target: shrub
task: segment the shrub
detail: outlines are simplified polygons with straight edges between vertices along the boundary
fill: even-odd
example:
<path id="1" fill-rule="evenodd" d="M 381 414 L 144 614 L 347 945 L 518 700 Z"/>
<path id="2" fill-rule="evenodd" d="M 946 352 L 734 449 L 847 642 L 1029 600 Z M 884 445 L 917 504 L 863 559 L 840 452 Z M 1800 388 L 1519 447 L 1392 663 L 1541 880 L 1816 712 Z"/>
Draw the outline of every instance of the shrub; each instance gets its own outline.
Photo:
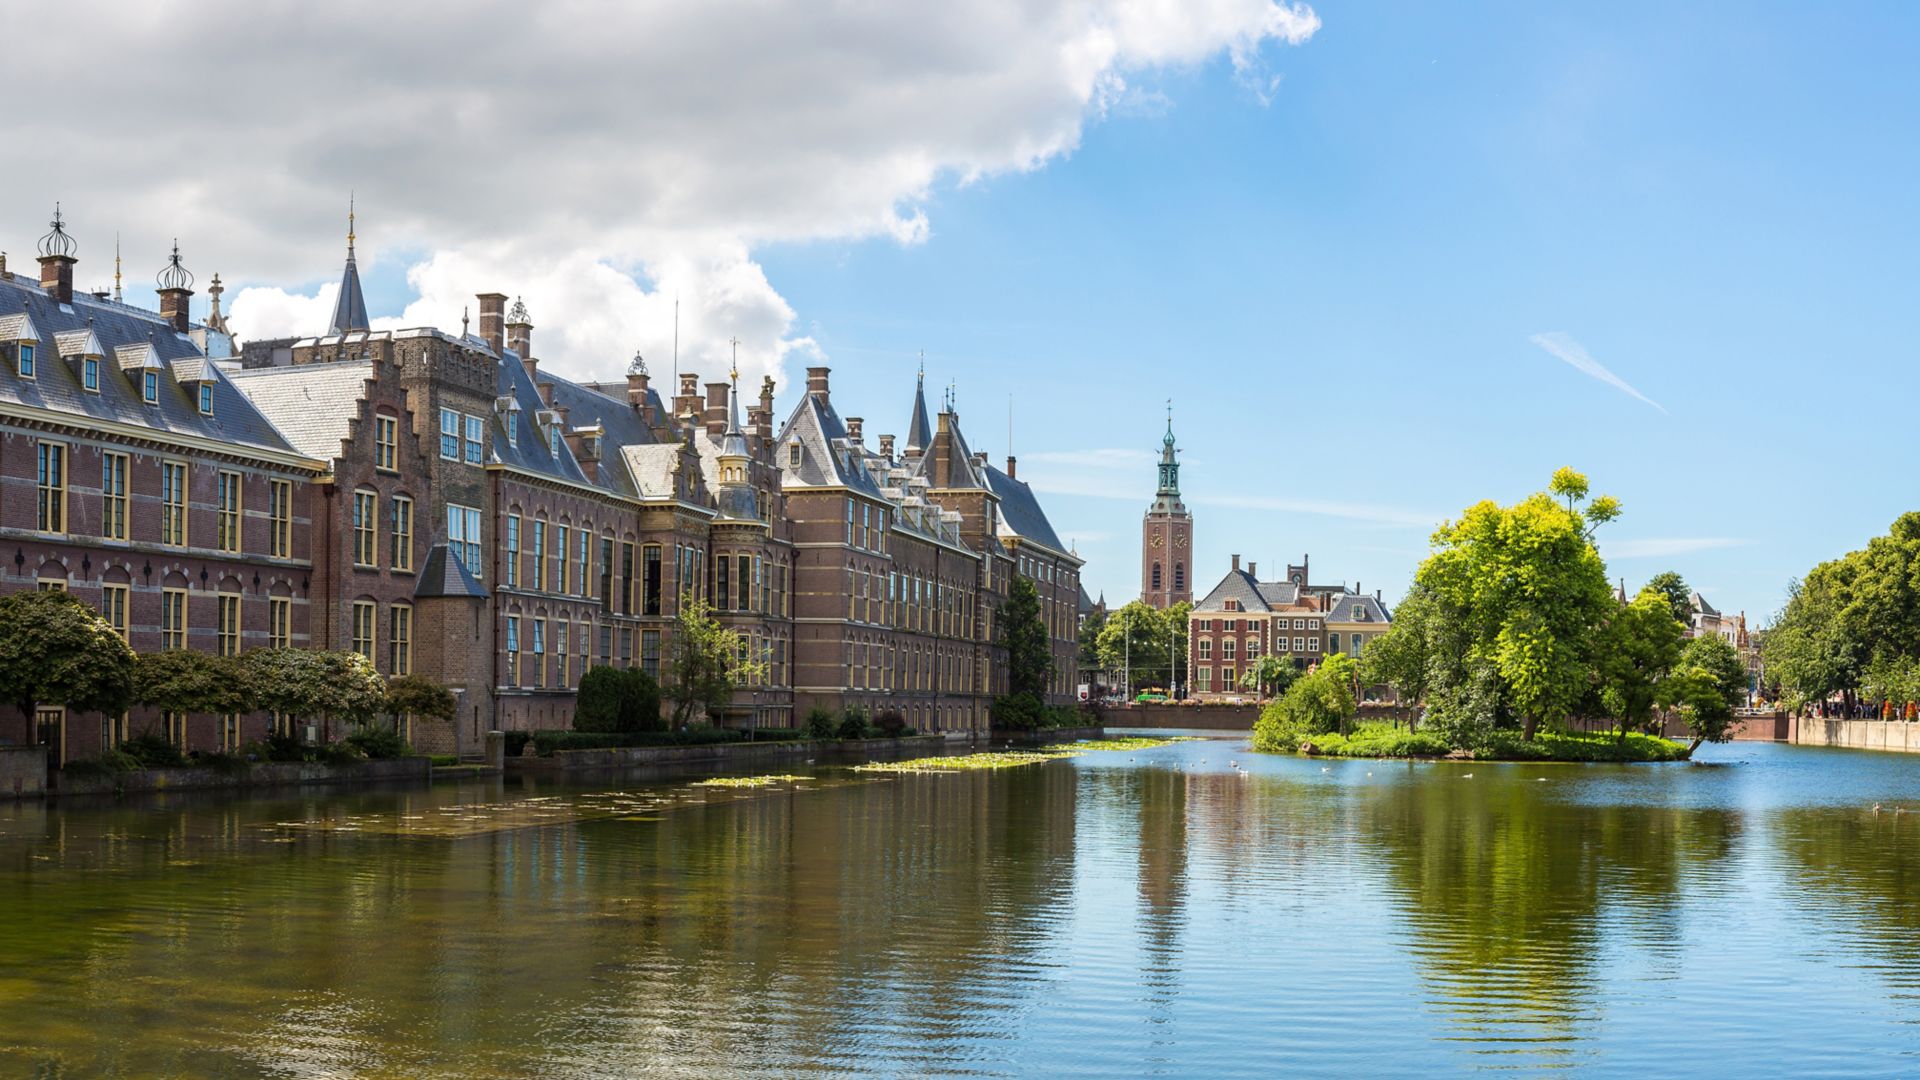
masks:
<path id="1" fill-rule="evenodd" d="M 843 715 L 836 730 L 837 737 L 843 740 L 853 740 L 866 738 L 868 733 L 867 716 L 863 710 L 849 709 Z"/>
<path id="2" fill-rule="evenodd" d="M 249 762 L 239 754 L 228 752 L 202 752 L 194 756 L 191 761 L 192 766 L 209 769 L 230 776 L 245 773 L 249 767 Z"/>
<path id="3" fill-rule="evenodd" d="M 1686 760 L 1689 749 L 1675 741 L 1631 731 L 1623 742 L 1616 733 L 1576 733 L 1541 731 L 1531 743 L 1523 739 L 1518 731 L 1493 732 L 1486 745 L 1476 749 L 1473 756 L 1477 759 L 1508 760 L 1541 760 L 1595 762 L 1633 762 Z"/>
<path id="4" fill-rule="evenodd" d="M 388 713 L 396 716 L 410 714 L 417 717 L 445 721 L 454 719 L 458 705 L 452 690 L 420 675 L 404 675 L 389 679 L 385 689 L 385 708 Z"/>
<path id="5" fill-rule="evenodd" d="M 383 723 L 375 723 L 358 727 L 342 741 L 370 759 L 387 759 L 399 757 L 408 753 L 409 748 L 396 730 Z"/>
<path id="6" fill-rule="evenodd" d="M 328 743 L 318 748 L 318 760 L 330 765 L 342 765 L 356 763 L 366 759 L 366 755 L 348 739 L 336 742 Z"/>
<path id="7" fill-rule="evenodd" d="M 1023 693 L 1003 696 L 995 699 L 989 709 L 992 726 L 1014 730 L 1035 730 L 1043 724 L 1046 710 L 1039 698 L 1031 694 Z"/>
<path id="8" fill-rule="evenodd" d="M 63 773 L 76 777 L 94 777 L 115 776 L 136 770 L 142 767 L 138 760 L 120 750 L 110 748 L 95 757 L 71 760 L 61 767 Z"/>
<path id="9" fill-rule="evenodd" d="M 834 714 L 825 708 L 817 707 L 808 712 L 803 723 L 803 729 L 807 737 L 813 739 L 834 739 L 837 723 Z"/>
<path id="10" fill-rule="evenodd" d="M 522 756 L 526 747 L 531 740 L 533 733 L 528 731 L 511 730 L 504 732 L 504 750 L 505 756 L 510 758 Z"/>
<path id="11" fill-rule="evenodd" d="M 1451 749 L 1445 741 L 1428 732 L 1413 732 L 1385 723 L 1364 723 L 1347 736 L 1334 733 L 1311 736 L 1300 748 L 1319 756 L 1380 758 L 1444 757 Z"/>
<path id="12" fill-rule="evenodd" d="M 760 727 L 747 732 L 748 740 L 761 742 L 778 741 L 788 741 L 800 739 L 804 734 L 802 729 L 778 727 Z"/>
<path id="13" fill-rule="evenodd" d="M 452 767 L 460 765 L 460 760 L 457 755 L 447 754 L 430 755 L 430 764 L 436 768 Z"/>
<path id="14" fill-rule="evenodd" d="M 889 710 L 879 714 L 876 718 L 875 725 L 884 737 L 893 738 L 899 738 L 907 727 L 904 716 L 897 711 Z"/>
<path id="15" fill-rule="evenodd" d="M 1351 719 L 1356 710 L 1350 687 L 1352 662 L 1341 653 L 1325 659 L 1319 668 L 1294 682 L 1282 696 L 1265 706 L 1255 724 L 1253 749 L 1265 751 L 1288 751 L 1298 749 L 1304 740 L 1334 731 Z"/>
<path id="16" fill-rule="evenodd" d="M 179 748 L 158 733 L 146 733 L 127 740 L 121 744 L 120 751 L 133 759 L 142 768 L 180 767 L 186 764 L 185 756 Z"/>
<path id="17" fill-rule="evenodd" d="M 606 666 L 596 666 L 589 669 L 582 675 L 578 689 L 572 725 L 574 730 L 581 732 L 614 732 L 622 729 L 622 700 L 626 686 L 625 674 L 619 669 Z"/>
<path id="18" fill-rule="evenodd" d="M 276 732 L 270 733 L 262 748 L 266 759 L 275 762 L 296 762 L 309 760 L 311 756 L 311 749 L 302 743 L 298 736 L 290 732 L 285 733 Z"/>

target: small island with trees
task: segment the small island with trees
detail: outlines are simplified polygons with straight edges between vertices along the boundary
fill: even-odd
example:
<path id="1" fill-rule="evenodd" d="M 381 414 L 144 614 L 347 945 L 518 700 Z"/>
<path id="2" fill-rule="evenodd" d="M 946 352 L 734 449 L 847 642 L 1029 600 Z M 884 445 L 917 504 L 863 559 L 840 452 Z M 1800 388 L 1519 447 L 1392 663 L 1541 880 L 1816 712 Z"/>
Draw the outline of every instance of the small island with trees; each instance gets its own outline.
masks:
<path id="1" fill-rule="evenodd" d="M 1701 743 L 1728 740 L 1745 687 L 1744 667 L 1733 647 L 1715 636 L 1686 637 L 1688 590 L 1677 574 L 1660 574 L 1626 604 L 1612 590 L 1593 535 L 1621 514 L 1619 501 L 1605 495 L 1590 498 L 1587 478 L 1569 467 L 1556 471 L 1548 488 L 1508 507 L 1484 500 L 1439 527 L 1388 632 L 1372 643 L 1360 661 L 1335 653 L 1304 674 L 1278 663 L 1261 665 L 1249 676 L 1277 694 L 1257 718 L 1253 741 L 1255 750 L 1355 757 L 1413 757 L 1535 761 L 1668 761 L 1688 759 Z M 1412 707 L 1407 722 L 1356 721 L 1359 689 L 1383 684 Z M 1649 733 L 1665 713 L 1679 716 L 1691 735 L 1690 745 Z M 1607 730 L 1575 730 L 1574 720 L 1608 720 Z"/>

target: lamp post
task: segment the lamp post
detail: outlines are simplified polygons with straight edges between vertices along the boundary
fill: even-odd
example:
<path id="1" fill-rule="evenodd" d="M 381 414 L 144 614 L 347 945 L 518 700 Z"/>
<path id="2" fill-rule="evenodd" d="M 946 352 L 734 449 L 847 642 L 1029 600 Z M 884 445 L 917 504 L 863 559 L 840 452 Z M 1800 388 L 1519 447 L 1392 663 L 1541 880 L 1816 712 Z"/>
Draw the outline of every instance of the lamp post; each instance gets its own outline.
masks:
<path id="1" fill-rule="evenodd" d="M 1130 608 L 1123 608 L 1123 693 L 1128 705 L 1132 704 L 1133 695 L 1131 691 L 1130 670 L 1130 657 L 1131 627 Z"/>

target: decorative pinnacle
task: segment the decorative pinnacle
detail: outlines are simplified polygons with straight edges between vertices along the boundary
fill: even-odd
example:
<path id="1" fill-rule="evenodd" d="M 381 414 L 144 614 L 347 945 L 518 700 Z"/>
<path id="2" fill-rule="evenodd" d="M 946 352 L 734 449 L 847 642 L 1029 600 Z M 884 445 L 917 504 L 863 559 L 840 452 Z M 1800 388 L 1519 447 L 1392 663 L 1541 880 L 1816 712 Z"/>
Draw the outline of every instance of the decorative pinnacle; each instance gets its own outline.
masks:
<path id="1" fill-rule="evenodd" d="M 506 321 L 507 325 L 524 325 L 531 326 L 530 315 L 522 299 L 516 295 L 514 306 L 509 311 Z"/>
<path id="2" fill-rule="evenodd" d="M 168 263 L 158 274 L 156 280 L 161 290 L 190 290 L 194 280 L 193 275 L 185 269 L 182 264 L 176 237 L 173 243 L 172 250 Z"/>
<path id="3" fill-rule="evenodd" d="M 42 238 L 39 244 L 39 250 L 42 257 L 53 257 L 72 258 L 77 250 L 77 245 L 73 238 L 64 231 L 64 222 L 59 203 L 57 202 L 51 223 L 51 232 Z"/>
<path id="4" fill-rule="evenodd" d="M 115 250 L 115 261 L 113 298 L 115 302 L 122 302 L 122 265 L 120 235 L 116 231 Z"/>
<path id="5" fill-rule="evenodd" d="M 922 384 L 924 383 L 925 368 L 924 357 L 924 349 L 918 350 L 918 357 L 919 361 L 917 377 Z"/>
<path id="6" fill-rule="evenodd" d="M 648 367 L 641 352 L 637 349 L 627 368 L 627 375 L 648 375 Z"/>
<path id="7" fill-rule="evenodd" d="M 737 358 L 738 346 L 741 342 L 736 336 L 729 341 L 732 351 L 731 374 L 732 380 L 737 388 L 738 374 L 739 376 Z"/>
<path id="8" fill-rule="evenodd" d="M 356 229 L 355 194 L 350 189 L 349 224 L 347 238 L 349 257 L 353 255 L 356 237 L 355 233 Z"/>

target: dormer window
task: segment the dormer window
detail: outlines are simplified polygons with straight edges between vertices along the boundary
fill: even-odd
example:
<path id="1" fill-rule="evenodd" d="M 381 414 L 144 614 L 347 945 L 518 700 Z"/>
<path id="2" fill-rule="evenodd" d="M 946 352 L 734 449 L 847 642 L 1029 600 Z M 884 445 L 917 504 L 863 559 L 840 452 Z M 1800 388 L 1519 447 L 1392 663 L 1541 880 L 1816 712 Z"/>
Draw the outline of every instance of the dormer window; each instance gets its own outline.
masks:
<path id="1" fill-rule="evenodd" d="M 557 459 L 560 454 L 560 444 L 561 438 L 559 429 L 557 425 L 548 427 L 548 439 L 550 454 Z"/>
<path id="2" fill-rule="evenodd" d="M 510 448 L 517 449 L 518 444 L 517 439 L 517 414 L 513 411 L 509 411 L 505 418 L 505 423 L 507 438 Z"/>
<path id="3" fill-rule="evenodd" d="M 142 399 L 144 403 L 151 405 L 157 404 L 159 400 L 159 372 L 149 370 L 142 373 Z"/>
<path id="4" fill-rule="evenodd" d="M 213 388 L 210 383 L 201 383 L 198 389 L 198 402 L 199 410 L 202 415 L 211 416 L 214 410 L 214 397 Z"/>
<path id="5" fill-rule="evenodd" d="M 802 448 L 800 442 L 796 441 L 789 444 L 789 467 L 798 468 L 801 463 L 802 453 Z"/>
<path id="6" fill-rule="evenodd" d="M 84 389 L 90 392 L 98 393 L 100 383 L 99 358 L 90 356 L 82 358 L 82 380 Z"/>
<path id="7" fill-rule="evenodd" d="M 36 346 L 22 341 L 18 347 L 18 371 L 21 378 L 28 379 L 36 379 Z"/>

